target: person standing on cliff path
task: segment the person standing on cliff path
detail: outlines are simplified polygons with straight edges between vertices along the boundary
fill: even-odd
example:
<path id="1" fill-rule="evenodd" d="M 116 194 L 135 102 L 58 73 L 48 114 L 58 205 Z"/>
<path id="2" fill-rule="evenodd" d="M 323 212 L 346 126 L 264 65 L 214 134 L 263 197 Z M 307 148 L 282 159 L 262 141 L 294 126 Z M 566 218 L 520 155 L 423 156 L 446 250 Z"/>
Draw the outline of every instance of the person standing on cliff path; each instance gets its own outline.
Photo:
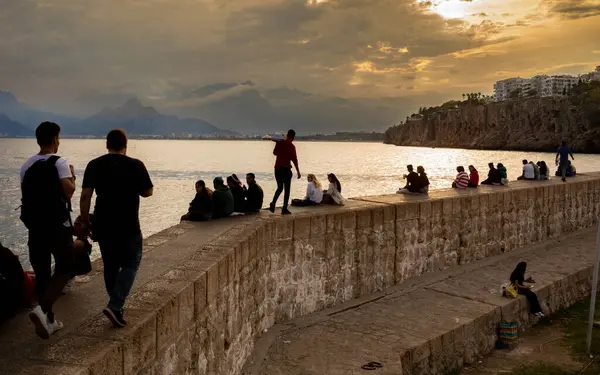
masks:
<path id="1" fill-rule="evenodd" d="M 35 134 L 40 150 L 23 164 L 20 170 L 20 176 L 22 196 L 21 219 L 28 230 L 29 259 L 36 276 L 35 293 L 39 304 L 28 314 L 39 337 L 49 339 L 52 334 L 63 328 L 63 323 L 56 319 L 53 312 L 53 305 L 72 276 L 74 261 L 73 227 L 70 215 L 70 201 L 75 191 L 75 175 L 73 166 L 68 163 L 66 159 L 57 155 L 60 142 L 60 126 L 52 122 L 43 122 L 37 127 Z M 52 275 L 52 256 L 55 264 L 54 273 Z"/>
<path id="2" fill-rule="evenodd" d="M 294 164 L 297 174 L 297 178 L 300 179 L 301 175 L 298 164 L 296 149 L 293 143 L 296 134 L 294 130 L 290 129 L 285 140 L 275 141 L 276 143 L 273 153 L 276 157 L 274 172 L 277 186 L 273 199 L 269 206 L 269 211 L 274 213 L 277 201 L 283 190 L 284 192 L 284 201 L 282 209 L 282 215 L 292 214 L 288 209 L 290 195 L 292 175 L 292 163 Z"/>
<path id="3" fill-rule="evenodd" d="M 140 196 L 146 198 L 153 195 L 153 185 L 145 165 L 139 160 L 126 156 L 127 146 L 127 134 L 122 130 L 110 130 L 105 141 L 108 153 L 89 162 L 85 170 L 80 203 L 82 222 L 89 227 L 91 199 L 95 191 L 97 196 L 94 211 L 93 224 L 94 238 L 99 244 L 104 266 L 104 279 L 109 301 L 102 313 L 117 327 L 123 327 L 127 324 L 123 316 L 123 307 L 135 280 L 142 256 L 142 233 L 140 228 L 139 215 Z"/>
<path id="4" fill-rule="evenodd" d="M 562 141 L 562 143 L 557 152 L 556 157 L 556 164 L 558 164 L 560 169 L 563 182 L 566 182 L 566 177 L 567 171 L 569 164 L 569 155 L 574 161 L 574 156 L 568 147 L 566 141 Z"/>

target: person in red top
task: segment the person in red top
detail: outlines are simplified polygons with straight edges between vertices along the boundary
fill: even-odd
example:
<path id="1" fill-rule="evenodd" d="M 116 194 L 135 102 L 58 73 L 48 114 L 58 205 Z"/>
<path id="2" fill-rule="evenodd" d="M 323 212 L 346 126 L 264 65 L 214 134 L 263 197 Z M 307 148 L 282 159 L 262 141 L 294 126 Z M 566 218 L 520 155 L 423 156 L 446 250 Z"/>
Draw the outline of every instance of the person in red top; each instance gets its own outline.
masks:
<path id="1" fill-rule="evenodd" d="M 471 165 L 468 167 L 470 172 L 469 179 L 468 187 L 476 188 L 479 184 L 479 176 L 478 172 L 474 166 L 472 165 Z"/>
<path id="2" fill-rule="evenodd" d="M 288 209 L 290 194 L 292 175 L 292 163 L 294 164 L 297 174 L 297 178 L 301 179 L 301 174 L 299 170 L 297 156 L 295 147 L 293 143 L 296 134 L 294 130 L 290 129 L 285 140 L 276 141 L 276 144 L 273 153 L 276 157 L 275 167 L 274 172 L 277 183 L 277 188 L 272 201 L 269 206 L 269 210 L 274 214 L 277 201 L 281 193 L 285 190 L 284 195 L 284 202 L 282 210 L 283 215 L 292 213 Z"/>

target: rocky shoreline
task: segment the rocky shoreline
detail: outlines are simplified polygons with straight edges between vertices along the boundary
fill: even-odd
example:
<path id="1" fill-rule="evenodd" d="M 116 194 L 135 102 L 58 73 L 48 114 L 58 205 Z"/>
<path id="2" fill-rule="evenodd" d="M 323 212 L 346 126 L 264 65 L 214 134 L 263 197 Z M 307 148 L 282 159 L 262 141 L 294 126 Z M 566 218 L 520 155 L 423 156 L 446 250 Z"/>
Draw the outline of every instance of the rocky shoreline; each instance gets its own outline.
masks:
<path id="1" fill-rule="evenodd" d="M 555 151 L 562 140 L 566 140 L 575 152 L 600 153 L 600 111 L 587 103 L 580 105 L 574 104 L 570 98 L 533 98 L 531 99 L 520 99 L 494 103 L 477 103 L 463 102 L 450 109 L 433 108 L 426 111 L 422 115 L 390 128 L 385 133 L 384 143 L 402 146 L 440 147 L 456 148 L 533 151 Z"/>

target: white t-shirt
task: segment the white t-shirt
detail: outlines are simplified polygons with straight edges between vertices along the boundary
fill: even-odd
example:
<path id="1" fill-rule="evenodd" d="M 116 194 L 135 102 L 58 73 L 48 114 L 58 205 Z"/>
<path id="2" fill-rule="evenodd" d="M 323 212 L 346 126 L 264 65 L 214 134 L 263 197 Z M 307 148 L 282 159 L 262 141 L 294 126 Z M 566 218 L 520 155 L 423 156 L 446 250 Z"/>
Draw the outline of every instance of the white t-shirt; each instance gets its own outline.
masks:
<path id="1" fill-rule="evenodd" d="M 323 198 L 323 193 L 322 189 L 316 187 L 314 183 L 313 182 L 309 182 L 307 186 L 307 191 L 305 199 L 311 200 L 312 201 L 316 203 L 321 203 L 321 202 Z"/>
<path id="2" fill-rule="evenodd" d="M 23 179 L 26 172 L 34 163 L 40 160 L 46 160 L 55 154 L 38 155 L 36 154 L 29 158 L 22 166 L 20 170 L 20 180 L 22 184 Z M 69 178 L 73 176 L 72 175 L 68 162 L 65 158 L 61 157 L 57 160 L 55 165 L 58 171 L 59 179 Z"/>
<path id="3" fill-rule="evenodd" d="M 523 167 L 524 177 L 527 179 L 533 179 L 535 178 L 535 174 L 533 165 L 529 164 L 524 164 Z"/>

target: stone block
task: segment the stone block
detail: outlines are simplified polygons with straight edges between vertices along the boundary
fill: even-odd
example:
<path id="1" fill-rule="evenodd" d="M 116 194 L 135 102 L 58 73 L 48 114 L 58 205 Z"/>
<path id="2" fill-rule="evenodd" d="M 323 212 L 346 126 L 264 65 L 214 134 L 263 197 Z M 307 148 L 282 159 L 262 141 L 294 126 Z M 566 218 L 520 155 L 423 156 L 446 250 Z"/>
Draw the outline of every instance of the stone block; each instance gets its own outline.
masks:
<path id="1" fill-rule="evenodd" d="M 311 229 L 311 217 L 303 217 L 301 218 L 296 218 L 293 222 L 293 238 L 296 242 L 296 240 L 305 240 L 310 237 Z"/>
<path id="2" fill-rule="evenodd" d="M 276 225 L 275 229 L 276 235 L 275 240 L 283 240 L 292 239 L 294 232 L 294 220 L 288 217 L 282 218 L 276 221 Z"/>
<path id="3" fill-rule="evenodd" d="M 354 211 L 350 211 L 342 214 L 342 228 L 345 232 L 350 230 L 354 231 L 356 228 L 356 212 Z"/>
<path id="4" fill-rule="evenodd" d="M 342 224 L 342 214 L 333 214 L 331 215 L 327 215 L 326 218 L 326 233 L 328 234 L 335 233 L 339 233 L 341 232 L 343 227 Z"/>
<path id="5" fill-rule="evenodd" d="M 179 303 L 179 327 L 183 328 L 186 327 L 192 323 L 197 313 L 196 307 L 197 305 L 195 295 L 195 283 L 188 283 L 187 287 L 178 295 Z"/>
<path id="6" fill-rule="evenodd" d="M 32 359 L 43 361 L 83 366 L 88 366 L 90 375 L 119 375 L 124 374 L 123 363 L 123 343 L 118 341 L 107 340 L 95 337 L 80 336 L 70 333 L 62 337 L 56 341 L 50 343 L 44 350 L 32 354 Z"/>
<path id="7" fill-rule="evenodd" d="M 218 287 L 219 289 L 223 289 L 225 287 L 229 284 L 228 275 L 228 261 L 227 257 L 224 257 L 219 260 L 217 265 L 218 273 Z"/>
<path id="8" fill-rule="evenodd" d="M 216 300 L 218 294 L 220 289 L 219 286 L 219 268 L 218 264 L 214 264 L 207 272 L 207 303 L 212 304 L 214 300 Z"/>
<path id="9" fill-rule="evenodd" d="M 383 208 L 384 216 L 384 222 L 392 222 L 396 220 L 396 209 L 394 206 L 388 205 Z"/>
<path id="10" fill-rule="evenodd" d="M 384 209 L 382 208 L 373 208 L 372 211 L 372 218 L 373 226 L 374 228 L 378 228 L 383 226 L 385 214 L 384 213 Z"/>
<path id="11" fill-rule="evenodd" d="M 419 214 L 419 218 L 427 220 L 432 216 L 432 202 L 422 202 L 420 203 Z"/>
<path id="12" fill-rule="evenodd" d="M 314 215 L 310 220 L 310 237 L 313 238 L 320 237 L 324 236 L 327 231 L 327 216 L 323 215 Z"/>
<path id="13" fill-rule="evenodd" d="M 372 226 L 371 219 L 371 211 L 369 210 L 360 210 L 362 211 L 357 211 L 356 216 L 356 221 L 357 229 L 360 230 L 370 230 Z"/>
<path id="14" fill-rule="evenodd" d="M 208 285 L 207 277 L 207 273 L 205 271 L 200 278 L 194 283 L 194 292 L 196 317 L 202 313 L 205 309 L 207 305 Z"/>
<path id="15" fill-rule="evenodd" d="M 124 374 L 136 374 L 142 370 L 142 368 L 155 359 L 156 352 L 157 332 L 157 325 L 156 314 L 138 310 L 130 309 L 126 312 L 129 323 L 124 329 L 114 329 L 103 314 L 97 315 L 83 325 L 77 328 L 77 333 L 82 336 L 87 336 L 111 340 L 119 341 L 123 343 L 123 359 Z"/>
<path id="16" fill-rule="evenodd" d="M 446 198 L 442 200 L 442 213 L 446 219 L 447 219 L 452 216 L 454 199 L 450 198 Z"/>

